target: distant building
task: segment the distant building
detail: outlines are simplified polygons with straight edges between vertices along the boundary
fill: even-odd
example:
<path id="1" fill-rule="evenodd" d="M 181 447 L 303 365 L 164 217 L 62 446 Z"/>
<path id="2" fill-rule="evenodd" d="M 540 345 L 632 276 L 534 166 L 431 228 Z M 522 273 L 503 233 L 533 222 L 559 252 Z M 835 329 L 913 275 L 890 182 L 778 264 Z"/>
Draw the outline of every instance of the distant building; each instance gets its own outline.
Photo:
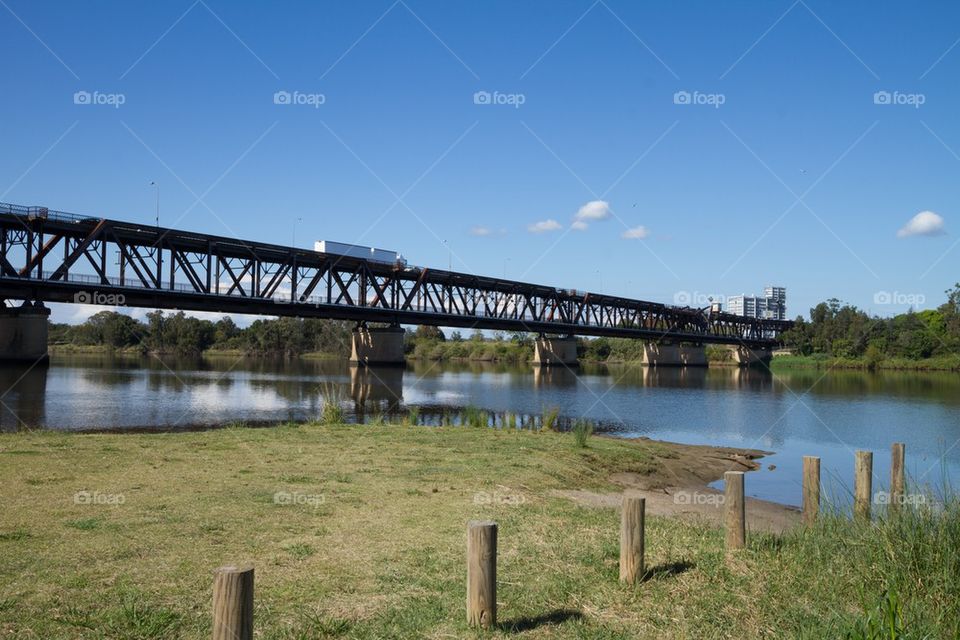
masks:
<path id="1" fill-rule="evenodd" d="M 755 318 L 783 320 L 787 320 L 786 309 L 786 289 L 782 287 L 766 286 L 762 296 L 750 295 L 744 295 L 732 296 L 727 299 L 727 312 L 731 314 Z"/>

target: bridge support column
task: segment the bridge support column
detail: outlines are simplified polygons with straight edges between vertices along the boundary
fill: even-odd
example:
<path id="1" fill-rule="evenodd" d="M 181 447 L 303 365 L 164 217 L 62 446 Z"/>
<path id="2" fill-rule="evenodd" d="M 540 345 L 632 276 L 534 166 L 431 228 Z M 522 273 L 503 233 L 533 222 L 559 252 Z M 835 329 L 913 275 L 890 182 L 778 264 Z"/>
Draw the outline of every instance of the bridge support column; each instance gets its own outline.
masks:
<path id="1" fill-rule="evenodd" d="M 772 359 L 772 350 L 768 349 L 743 346 L 731 346 L 730 349 L 734 361 L 742 366 L 759 365 L 769 365 Z"/>
<path id="2" fill-rule="evenodd" d="M 578 366 L 577 349 L 577 342 L 575 336 L 555 337 L 548 337 L 540 335 L 536 339 L 534 345 L 534 355 L 533 362 L 535 366 L 551 366 L 560 365 L 569 367 Z"/>
<path id="3" fill-rule="evenodd" d="M 707 361 L 705 347 L 701 345 L 684 345 L 662 344 L 647 342 L 644 346 L 643 358 L 642 363 L 649 366 L 695 366 L 700 367 L 708 365 Z"/>
<path id="4" fill-rule="evenodd" d="M 0 361 L 34 362 L 47 359 L 48 325 L 49 310 L 41 302 L 33 303 L 28 301 L 19 307 L 0 307 Z"/>
<path id="5" fill-rule="evenodd" d="M 370 328 L 363 326 L 358 326 L 352 332 L 352 351 L 350 362 L 363 365 L 405 365 L 404 346 L 404 331 L 402 327 Z"/>

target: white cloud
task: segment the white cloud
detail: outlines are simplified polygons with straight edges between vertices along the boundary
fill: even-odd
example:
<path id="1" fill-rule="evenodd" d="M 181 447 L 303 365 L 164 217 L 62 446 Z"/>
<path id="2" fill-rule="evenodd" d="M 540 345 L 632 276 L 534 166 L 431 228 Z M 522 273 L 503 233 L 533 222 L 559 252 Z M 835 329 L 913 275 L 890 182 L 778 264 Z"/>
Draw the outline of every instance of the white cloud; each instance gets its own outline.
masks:
<path id="1" fill-rule="evenodd" d="M 935 236 L 945 234 L 944 221 L 941 216 L 931 211 L 922 211 L 917 214 L 903 227 L 897 233 L 897 237 L 922 236 Z"/>
<path id="2" fill-rule="evenodd" d="M 611 215 L 609 205 L 609 203 L 603 200 L 594 200 L 587 203 L 581 207 L 575 215 L 575 221 L 596 221 L 608 219 Z"/>
<path id="3" fill-rule="evenodd" d="M 641 225 L 636 227 L 630 228 L 624 231 L 621 235 L 622 238 L 627 239 L 641 239 L 645 238 L 649 236 L 649 231 L 646 227 Z"/>
<path id="4" fill-rule="evenodd" d="M 492 235 L 493 231 L 489 228 L 484 226 L 475 226 L 470 229 L 470 235 L 480 237 L 484 237 Z"/>
<path id="5" fill-rule="evenodd" d="M 588 227 L 587 223 L 581 220 L 575 220 L 571 226 L 572 229 L 580 231 L 585 231 Z"/>
<path id="6" fill-rule="evenodd" d="M 562 227 L 556 220 L 548 219 L 547 220 L 541 221 L 528 225 L 528 230 L 532 233 L 541 233 L 553 231 L 561 229 Z"/>

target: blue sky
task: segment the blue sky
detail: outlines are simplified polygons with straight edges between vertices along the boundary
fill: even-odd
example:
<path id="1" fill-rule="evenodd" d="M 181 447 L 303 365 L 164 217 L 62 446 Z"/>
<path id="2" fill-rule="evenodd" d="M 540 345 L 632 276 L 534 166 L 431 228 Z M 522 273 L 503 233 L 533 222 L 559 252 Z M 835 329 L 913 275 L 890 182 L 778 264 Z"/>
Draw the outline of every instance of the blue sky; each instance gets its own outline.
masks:
<path id="1" fill-rule="evenodd" d="M 154 220 L 154 179 L 161 188 L 161 223 L 211 233 L 284 243 L 303 245 L 322 238 L 398 249 L 414 264 L 456 269 L 672 303 L 761 290 L 766 283 L 787 286 L 790 316 L 833 296 L 883 315 L 942 303 L 944 290 L 959 279 L 960 131 L 955 115 L 960 107 L 960 6 L 955 3 L 795 2 L 392 2 L 36 2 L 1 0 L 0 13 L 6 95 L 0 106 L 5 152 L 0 158 L 0 200 L 125 219 Z M 571 228 L 578 210 L 592 202 L 586 230 Z M 77 318 L 86 311 L 60 306 L 53 319 Z M 899 234 L 915 215 L 927 211 L 916 232 Z M 97 100 L 124 104 L 74 104 L 77 91 Z M 288 92 L 294 104 L 275 104 L 276 92 Z"/>

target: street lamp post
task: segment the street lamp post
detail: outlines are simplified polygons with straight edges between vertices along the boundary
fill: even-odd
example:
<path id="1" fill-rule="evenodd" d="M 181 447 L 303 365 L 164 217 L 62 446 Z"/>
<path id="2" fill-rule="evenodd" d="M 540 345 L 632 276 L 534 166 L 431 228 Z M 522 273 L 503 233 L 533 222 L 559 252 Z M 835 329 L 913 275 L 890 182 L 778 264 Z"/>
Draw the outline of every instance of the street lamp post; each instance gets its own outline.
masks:
<path id="1" fill-rule="evenodd" d="M 296 228 L 298 223 L 302 221 L 302 217 L 295 218 L 293 223 L 292 240 L 292 247 L 296 249 Z"/>
<path id="2" fill-rule="evenodd" d="M 156 225 L 159 229 L 160 196 L 160 188 L 159 184 L 155 181 L 151 181 L 149 186 L 154 186 L 156 190 L 156 206 L 155 215 Z"/>

